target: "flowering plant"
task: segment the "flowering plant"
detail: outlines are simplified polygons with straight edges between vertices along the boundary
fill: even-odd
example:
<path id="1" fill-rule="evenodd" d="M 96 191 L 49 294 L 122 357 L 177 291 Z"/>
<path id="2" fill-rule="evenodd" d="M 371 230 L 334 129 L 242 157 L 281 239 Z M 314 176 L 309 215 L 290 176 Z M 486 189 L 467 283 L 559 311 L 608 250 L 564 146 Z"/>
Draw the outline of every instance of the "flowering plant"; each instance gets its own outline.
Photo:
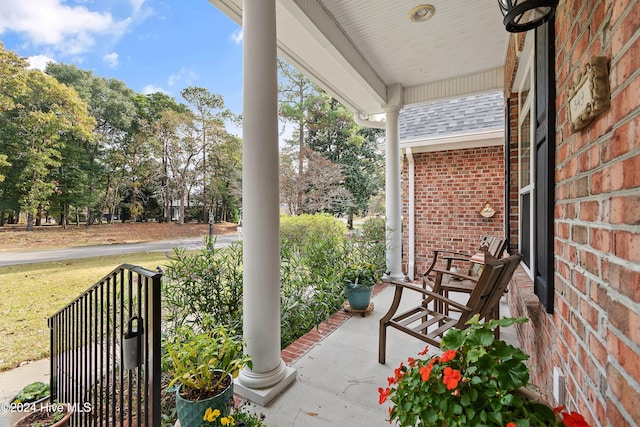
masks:
<path id="1" fill-rule="evenodd" d="M 388 387 L 379 389 L 381 405 L 390 399 L 392 405 L 389 409 L 390 423 L 394 421 L 401 426 L 417 426 L 459 427 L 466 426 L 535 427 L 549 426 L 588 427 L 582 416 L 574 412 L 566 413 L 563 406 L 554 410 L 539 399 L 529 399 L 523 389 L 529 382 L 529 370 L 525 363 L 529 356 L 516 347 L 494 338 L 493 331 L 498 326 L 503 327 L 525 322 L 526 318 L 507 318 L 480 323 L 477 314 L 469 321 L 470 327 L 464 330 L 450 329 L 441 342 L 442 354 L 425 359 L 408 358 L 407 365 L 401 364 L 388 379 Z M 425 355 L 429 347 L 418 354 Z"/>
<path id="2" fill-rule="evenodd" d="M 223 415 L 219 409 L 215 408 L 207 408 L 203 417 L 203 426 L 211 427 L 226 426 L 249 427 L 260 427 L 265 425 L 263 422 L 266 416 L 262 413 L 258 414 L 253 411 L 245 409 L 243 405 L 237 408 L 234 408 L 231 414 L 227 415 Z"/>

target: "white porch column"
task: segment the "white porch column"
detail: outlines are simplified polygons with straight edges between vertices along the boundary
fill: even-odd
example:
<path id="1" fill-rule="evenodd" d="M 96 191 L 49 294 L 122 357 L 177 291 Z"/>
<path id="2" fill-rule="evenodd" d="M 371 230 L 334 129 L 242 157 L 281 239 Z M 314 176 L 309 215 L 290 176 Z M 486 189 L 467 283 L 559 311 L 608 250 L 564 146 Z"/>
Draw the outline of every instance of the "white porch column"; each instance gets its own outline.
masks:
<path id="1" fill-rule="evenodd" d="M 253 368 L 244 367 L 237 380 L 236 392 L 263 406 L 295 378 L 295 371 L 287 367 L 280 357 L 280 290 L 279 225 L 279 176 L 276 44 L 276 23 L 275 0 L 244 0 L 243 5 L 243 238 L 243 260 L 244 270 L 243 293 L 243 330 L 247 353 L 252 357 Z"/>
<path id="2" fill-rule="evenodd" d="M 399 143 L 399 134 L 398 121 L 401 105 L 399 101 L 398 103 L 383 107 L 386 114 L 386 211 L 387 254 L 386 257 L 389 274 L 389 279 L 401 279 L 404 277 L 402 271 L 402 230 L 401 217 L 402 213 L 401 202 L 401 188 L 400 163 L 401 161 Z"/>

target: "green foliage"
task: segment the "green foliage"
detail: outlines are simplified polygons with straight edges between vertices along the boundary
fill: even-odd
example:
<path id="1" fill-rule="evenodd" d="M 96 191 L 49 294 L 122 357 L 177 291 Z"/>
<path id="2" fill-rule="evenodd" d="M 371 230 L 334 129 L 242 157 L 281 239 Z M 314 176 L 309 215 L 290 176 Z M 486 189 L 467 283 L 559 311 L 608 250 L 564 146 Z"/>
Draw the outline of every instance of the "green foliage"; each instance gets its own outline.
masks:
<path id="1" fill-rule="evenodd" d="M 236 328 L 240 328 L 242 323 L 242 285 L 243 281 L 242 264 L 242 247 L 240 243 L 235 243 L 226 248 L 216 248 L 213 241 L 208 241 L 204 248 L 198 253 L 190 254 L 181 249 L 176 249 L 170 259 L 163 282 L 163 304 L 166 319 L 176 327 L 190 324 L 195 325 L 202 325 L 205 316 L 210 316 L 215 323 L 231 325 Z"/>
<path id="2" fill-rule="evenodd" d="M 16 396 L 13 401 L 13 403 L 27 403 L 36 401 L 46 397 L 50 395 L 50 385 L 42 382 L 34 382 L 24 387 Z"/>
<path id="3" fill-rule="evenodd" d="M 341 270 L 339 275 L 341 284 L 347 287 L 353 287 L 358 285 L 369 286 L 374 286 L 381 278 L 383 272 L 377 269 L 373 263 L 358 263 L 354 264 L 350 264 Z"/>
<path id="4" fill-rule="evenodd" d="M 324 238 L 328 240 L 335 241 L 343 239 L 346 230 L 342 222 L 338 219 L 328 214 L 318 214 L 314 215 L 306 214 L 295 216 L 281 216 L 280 221 L 280 235 L 283 242 L 287 242 L 302 250 L 309 241 L 318 238 Z"/>
<path id="5" fill-rule="evenodd" d="M 164 340 L 165 353 L 163 355 L 164 370 L 171 374 L 173 378 L 169 385 L 169 389 L 176 383 L 180 383 L 184 387 L 214 394 L 218 392 L 221 385 L 228 375 L 236 376 L 244 365 L 253 366 L 249 357 L 243 354 L 243 344 L 242 337 L 236 334 L 235 330 L 225 325 L 216 324 L 213 318 L 205 315 L 199 329 L 186 326 L 178 328 L 173 336 Z M 222 371 L 222 375 L 216 375 L 215 370 Z"/>
<path id="6" fill-rule="evenodd" d="M 347 236 L 345 227 L 339 220 L 325 214 L 281 218 L 281 243 L 280 247 L 281 269 L 281 344 L 283 348 L 328 318 L 340 308 L 345 299 L 341 273 L 350 265 L 357 263 L 372 269 L 374 278 L 379 280 L 380 275 L 384 270 L 384 257 L 380 258 L 370 249 L 382 243 L 376 239 L 385 238 L 379 233 L 367 232 L 360 236 Z M 184 325 L 201 325 L 206 312 L 217 324 L 229 324 L 239 329 L 242 321 L 242 247 L 240 243 L 224 248 L 215 248 L 211 242 L 197 254 L 188 254 L 182 250 L 176 250 L 170 259 L 163 283 L 163 308 L 168 324 L 177 327 Z"/>
<path id="7" fill-rule="evenodd" d="M 390 419 L 403 427 L 416 425 L 456 427 L 471 426 L 503 426 L 511 422 L 518 426 L 544 426 L 555 425 L 555 415 L 547 405 L 525 398 L 519 389 L 526 386 L 529 380 L 529 370 L 525 362 L 530 357 L 517 348 L 494 338 L 492 331 L 497 327 L 506 327 L 516 323 L 526 322 L 525 318 L 508 318 L 480 323 L 477 315 L 469 321 L 469 328 L 462 330 L 452 329 L 444 337 L 441 346 L 444 354 L 423 360 L 409 358 L 407 366 L 402 364 L 388 380 L 391 387 L 379 389 L 381 405 L 388 397 L 391 401 Z"/>
<path id="8" fill-rule="evenodd" d="M 308 147 L 317 152 L 333 163 L 340 165 L 344 178 L 342 186 L 353 196 L 349 199 L 345 199 L 343 203 L 336 203 L 328 210 L 333 213 L 346 213 L 350 214 L 367 210 L 370 198 L 378 193 L 383 184 L 381 172 L 384 168 L 383 158 L 378 149 L 378 138 L 382 135 L 382 131 L 374 129 L 362 129 L 355 124 L 352 113 L 336 100 L 323 93 L 309 119 L 309 131 L 307 139 Z"/>

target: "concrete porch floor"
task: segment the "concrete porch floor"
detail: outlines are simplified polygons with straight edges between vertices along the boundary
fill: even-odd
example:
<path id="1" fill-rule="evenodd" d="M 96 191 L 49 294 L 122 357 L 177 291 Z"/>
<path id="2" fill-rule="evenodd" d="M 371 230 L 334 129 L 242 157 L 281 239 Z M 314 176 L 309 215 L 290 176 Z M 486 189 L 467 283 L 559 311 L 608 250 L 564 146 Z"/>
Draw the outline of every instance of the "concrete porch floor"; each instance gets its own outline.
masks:
<path id="1" fill-rule="evenodd" d="M 265 407 L 255 406 L 256 410 L 266 414 L 265 424 L 270 427 L 309 427 L 334 425 L 360 427 L 388 426 L 387 415 L 388 404 L 379 405 L 378 387 L 387 387 L 387 377 L 392 376 L 395 368 L 409 356 L 420 357 L 416 354 L 424 349 L 425 343 L 392 328 L 387 329 L 387 360 L 385 365 L 378 364 L 378 337 L 379 319 L 386 313 L 393 297 L 393 287 L 387 285 L 373 297 L 374 310 L 363 317 L 356 314 L 348 318 L 330 334 L 319 338 L 306 353 L 288 364 L 297 370 L 297 380 Z M 515 346 L 519 346 L 514 328 L 502 328 L 501 338 Z M 403 304 L 409 307 L 418 303 L 421 295 L 404 292 Z M 509 314 L 506 305 L 501 303 L 501 316 L 506 318 Z M 439 350 L 430 345 L 430 354 L 436 354 Z M 286 362 L 287 355 L 284 349 L 283 356 Z M 409 301 L 408 296 L 415 297 Z"/>

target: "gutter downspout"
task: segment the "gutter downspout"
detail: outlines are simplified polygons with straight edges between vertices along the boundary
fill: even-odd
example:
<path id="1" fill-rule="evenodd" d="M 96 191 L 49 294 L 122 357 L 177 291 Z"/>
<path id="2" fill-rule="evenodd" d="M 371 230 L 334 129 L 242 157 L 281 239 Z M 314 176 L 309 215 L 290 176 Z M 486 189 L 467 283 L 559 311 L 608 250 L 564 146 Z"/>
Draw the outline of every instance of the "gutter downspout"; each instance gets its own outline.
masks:
<path id="1" fill-rule="evenodd" d="M 410 147 L 406 149 L 405 154 L 408 164 L 407 176 L 408 180 L 408 246 L 407 269 L 407 276 L 410 280 L 414 280 L 415 276 L 415 171 L 415 167 L 413 154 Z"/>
<path id="2" fill-rule="evenodd" d="M 386 120 L 379 121 L 377 120 L 364 119 L 360 112 L 355 112 L 354 115 L 354 120 L 357 125 L 368 128 L 382 129 L 386 129 Z"/>

